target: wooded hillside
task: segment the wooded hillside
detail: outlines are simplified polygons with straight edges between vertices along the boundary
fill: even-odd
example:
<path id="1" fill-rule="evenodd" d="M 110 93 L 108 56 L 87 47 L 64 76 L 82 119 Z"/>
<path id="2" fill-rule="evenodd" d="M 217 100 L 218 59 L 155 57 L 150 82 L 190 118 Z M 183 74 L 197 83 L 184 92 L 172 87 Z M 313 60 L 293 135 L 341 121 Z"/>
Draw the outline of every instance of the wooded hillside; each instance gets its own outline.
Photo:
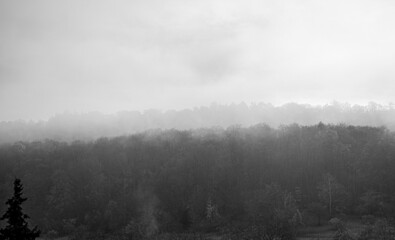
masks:
<path id="1" fill-rule="evenodd" d="M 25 187 L 26 211 L 46 236 L 73 236 L 77 239 L 89 238 L 98 239 L 105 236 L 118 236 L 139 238 L 168 233 L 203 232 L 219 232 L 226 233 L 253 226 L 262 227 L 261 231 L 270 236 L 282 234 L 292 239 L 298 226 L 309 224 L 318 224 L 331 218 L 345 215 L 361 217 L 365 215 L 389 218 L 395 217 L 395 134 L 384 128 L 341 125 L 326 125 L 321 123 L 313 126 L 288 125 L 274 129 L 264 124 L 260 124 L 245 128 L 234 126 L 226 129 L 216 128 L 187 131 L 170 130 L 166 131 L 149 131 L 144 133 L 113 138 L 102 138 L 95 141 L 66 143 L 54 141 L 20 142 L 0 146 L 0 202 L 4 202 L 11 193 L 13 177 L 20 177 Z M 5 205 L 0 205 L 0 212 L 5 212 Z"/>

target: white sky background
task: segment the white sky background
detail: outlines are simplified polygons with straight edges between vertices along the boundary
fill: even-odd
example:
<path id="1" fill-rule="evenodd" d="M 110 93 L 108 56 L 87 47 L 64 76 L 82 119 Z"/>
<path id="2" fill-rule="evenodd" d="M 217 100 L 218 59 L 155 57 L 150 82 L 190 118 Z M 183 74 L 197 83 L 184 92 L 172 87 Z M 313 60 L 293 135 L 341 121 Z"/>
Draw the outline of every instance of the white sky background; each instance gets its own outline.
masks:
<path id="1" fill-rule="evenodd" d="M 59 1 L 55 0 L 0 0 L 0 120 L 31 119 L 44 119 L 56 113 L 98 111 L 109 113 L 122 110 L 167 109 L 191 108 L 216 102 L 222 104 L 245 102 L 270 102 L 276 104 L 291 102 L 323 104 L 335 101 L 363 104 L 372 101 L 383 103 L 395 102 L 395 0 L 299 0 L 295 1 L 275 0 L 130 0 L 126 1 L 78 0 Z"/>

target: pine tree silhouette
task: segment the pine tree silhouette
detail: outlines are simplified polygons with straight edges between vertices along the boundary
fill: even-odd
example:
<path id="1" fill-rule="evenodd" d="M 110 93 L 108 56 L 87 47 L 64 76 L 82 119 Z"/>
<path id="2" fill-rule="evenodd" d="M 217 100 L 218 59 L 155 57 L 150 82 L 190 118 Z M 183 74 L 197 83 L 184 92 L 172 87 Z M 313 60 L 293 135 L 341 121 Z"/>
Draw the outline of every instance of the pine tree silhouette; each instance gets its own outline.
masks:
<path id="1" fill-rule="evenodd" d="M 22 197 L 22 193 L 23 187 L 20 180 L 16 178 L 14 182 L 14 193 L 13 197 L 7 200 L 6 204 L 9 205 L 8 209 L 4 215 L 0 219 L 1 220 L 7 220 L 7 226 L 0 230 L 0 240 L 34 240 L 40 235 L 40 231 L 35 227 L 31 230 L 30 230 L 26 221 L 30 217 L 24 213 L 23 214 L 21 204 L 28 199 Z"/>

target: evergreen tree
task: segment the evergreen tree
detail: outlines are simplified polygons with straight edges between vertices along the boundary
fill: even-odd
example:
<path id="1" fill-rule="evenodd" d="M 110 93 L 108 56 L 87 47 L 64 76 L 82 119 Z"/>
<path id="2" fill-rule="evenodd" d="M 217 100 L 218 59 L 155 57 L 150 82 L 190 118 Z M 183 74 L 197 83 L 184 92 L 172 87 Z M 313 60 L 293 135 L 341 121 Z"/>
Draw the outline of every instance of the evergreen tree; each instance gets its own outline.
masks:
<path id="1" fill-rule="evenodd" d="M 22 197 L 22 193 L 23 187 L 20 180 L 16 178 L 14 182 L 14 194 L 12 198 L 8 199 L 6 203 L 9 207 L 5 214 L 2 216 L 0 220 L 7 220 L 7 226 L 0 230 L 0 239 L 5 240 L 34 240 L 40 235 L 40 231 L 35 227 L 31 230 L 30 230 L 26 221 L 30 217 L 24 213 L 23 214 L 21 204 L 28 199 Z"/>

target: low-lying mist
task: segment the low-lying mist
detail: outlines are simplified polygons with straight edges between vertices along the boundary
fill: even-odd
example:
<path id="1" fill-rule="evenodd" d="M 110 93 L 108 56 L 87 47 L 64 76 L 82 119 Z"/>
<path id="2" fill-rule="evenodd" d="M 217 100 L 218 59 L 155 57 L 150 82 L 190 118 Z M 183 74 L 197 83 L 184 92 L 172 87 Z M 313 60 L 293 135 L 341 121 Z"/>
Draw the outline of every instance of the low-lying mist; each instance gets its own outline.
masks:
<path id="1" fill-rule="evenodd" d="M 238 104 L 224 105 L 213 104 L 208 107 L 200 107 L 191 109 L 162 111 L 158 110 L 148 110 L 143 112 L 135 111 L 125 111 L 114 114 L 105 114 L 94 112 L 78 114 L 70 113 L 59 114 L 45 121 L 22 121 L 0 122 L 0 143 L 12 143 L 18 141 L 31 141 L 47 139 L 70 142 L 76 140 L 92 140 L 102 137 L 109 137 L 132 134 L 153 129 L 177 129 L 182 130 L 217 127 L 224 128 L 234 125 L 239 125 L 246 127 L 259 123 L 265 123 L 272 127 L 294 123 L 305 125 L 312 125 L 321 122 L 331 124 L 343 123 L 353 125 L 384 126 L 391 130 L 395 130 L 395 108 L 392 104 L 384 106 L 373 102 L 365 106 L 334 102 L 334 103 L 322 106 L 314 106 L 307 104 L 288 103 L 281 106 L 275 106 L 268 103 L 249 104 L 242 103 Z"/>

